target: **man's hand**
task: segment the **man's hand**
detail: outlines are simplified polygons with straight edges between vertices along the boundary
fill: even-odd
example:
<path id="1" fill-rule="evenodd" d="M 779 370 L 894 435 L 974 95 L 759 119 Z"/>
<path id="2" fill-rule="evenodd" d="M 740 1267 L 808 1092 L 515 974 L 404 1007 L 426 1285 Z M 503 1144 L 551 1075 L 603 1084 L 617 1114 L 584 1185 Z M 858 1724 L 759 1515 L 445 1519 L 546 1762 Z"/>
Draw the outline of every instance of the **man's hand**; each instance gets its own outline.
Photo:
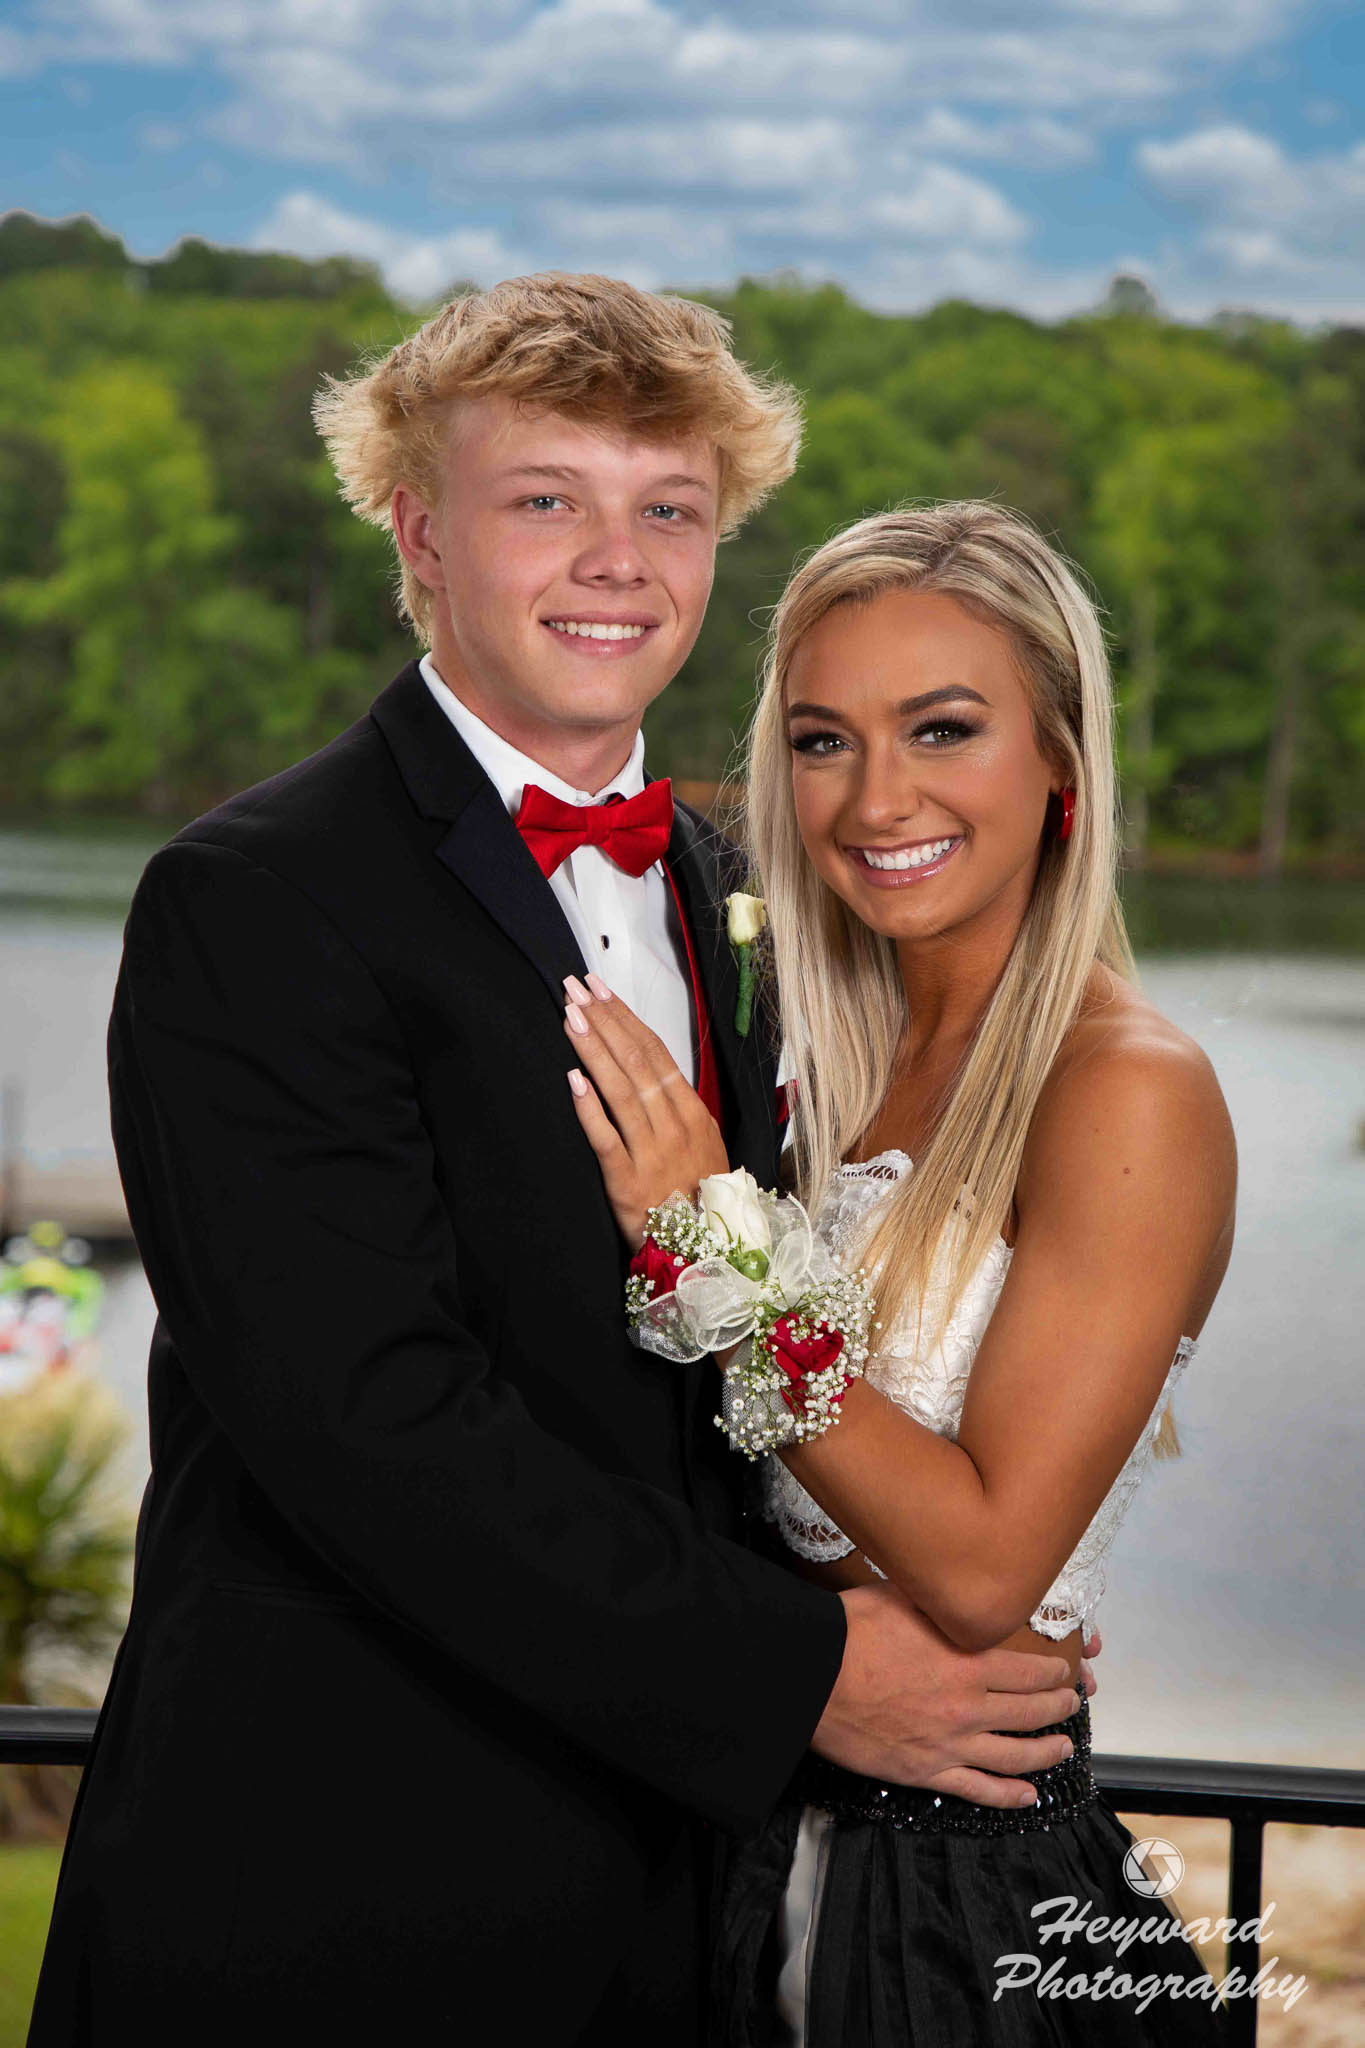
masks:
<path id="1" fill-rule="evenodd" d="M 1041 1770 L 1073 1753 L 1065 1736 L 1034 1737 L 1025 1732 L 1068 1719 L 1078 1706 L 1065 1659 L 1001 1649 L 962 1652 L 889 1583 L 843 1591 L 848 1633 L 840 1675 L 810 1743 L 815 1752 L 851 1770 L 891 1782 L 918 1786 L 999 1808 L 1034 1804 L 1035 1788 L 1009 1773 Z"/>

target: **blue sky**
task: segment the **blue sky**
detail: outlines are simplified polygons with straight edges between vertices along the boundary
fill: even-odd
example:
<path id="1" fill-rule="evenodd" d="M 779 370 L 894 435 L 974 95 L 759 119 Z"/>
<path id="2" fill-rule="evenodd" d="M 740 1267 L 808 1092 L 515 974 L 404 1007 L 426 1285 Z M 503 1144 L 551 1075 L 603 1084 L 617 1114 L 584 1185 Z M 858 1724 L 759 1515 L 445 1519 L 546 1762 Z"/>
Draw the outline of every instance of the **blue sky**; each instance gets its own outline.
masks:
<path id="1" fill-rule="evenodd" d="M 837 281 L 880 308 L 915 308 L 955 294 L 1051 317 L 1094 303 L 1118 268 L 1141 273 L 1173 313 L 1196 319 L 1223 305 L 1285 313 L 1305 321 L 1365 319 L 1365 11 L 1337 0 L 787 0 L 84 0 L 14 0 L 0 8 L 0 204 L 54 217 L 88 211 L 148 257 L 189 235 L 316 256 L 341 251 L 375 259 L 399 294 L 421 301 L 458 276 L 481 281 L 544 267 L 607 270 L 644 284 L 717 285 L 782 268 Z"/>

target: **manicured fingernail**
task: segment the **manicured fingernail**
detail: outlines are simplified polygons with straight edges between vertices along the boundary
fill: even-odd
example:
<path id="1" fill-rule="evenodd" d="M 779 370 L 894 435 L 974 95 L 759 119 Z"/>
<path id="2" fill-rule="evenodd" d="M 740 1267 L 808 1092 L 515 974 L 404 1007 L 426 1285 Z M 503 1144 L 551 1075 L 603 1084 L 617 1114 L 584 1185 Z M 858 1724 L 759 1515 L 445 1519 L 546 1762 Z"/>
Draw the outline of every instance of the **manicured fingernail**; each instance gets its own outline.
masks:
<path id="1" fill-rule="evenodd" d="M 568 1079 L 572 1092 L 577 1096 L 584 1096 L 587 1092 L 587 1083 L 581 1071 L 575 1068 L 568 1071 Z"/>
<path id="2" fill-rule="evenodd" d="M 1074 1756 L 1074 1745 L 1068 1740 L 1064 1743 L 1063 1754 L 1063 1760 L 1068 1760 Z"/>
<path id="3" fill-rule="evenodd" d="M 589 972 L 587 976 L 587 985 L 592 994 L 603 1002 L 611 1000 L 612 992 L 607 984 L 593 972 Z"/>
<path id="4" fill-rule="evenodd" d="M 570 1003 L 566 1010 L 566 1020 L 571 1030 L 580 1035 L 585 1035 L 589 1028 L 586 1017 L 581 1009 Z"/>
<path id="5" fill-rule="evenodd" d="M 1020 1807 L 1027 1807 L 1036 1803 L 1036 1793 L 1031 1787 L 1020 1799 L 1018 1803 Z"/>
<path id="6" fill-rule="evenodd" d="M 592 1000 L 588 990 L 574 975 L 564 977 L 564 985 L 573 1001 L 582 1005 L 586 1005 Z"/>

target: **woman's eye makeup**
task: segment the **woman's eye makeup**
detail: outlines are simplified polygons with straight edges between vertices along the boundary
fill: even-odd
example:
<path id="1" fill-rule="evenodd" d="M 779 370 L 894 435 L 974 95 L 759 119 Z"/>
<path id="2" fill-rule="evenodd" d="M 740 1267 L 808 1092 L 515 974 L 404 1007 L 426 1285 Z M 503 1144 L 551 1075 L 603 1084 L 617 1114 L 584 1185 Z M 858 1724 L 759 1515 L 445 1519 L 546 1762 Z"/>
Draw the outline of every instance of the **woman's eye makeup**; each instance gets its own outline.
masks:
<path id="1" fill-rule="evenodd" d="M 912 729 L 911 737 L 917 742 L 924 741 L 933 749 L 955 744 L 975 736 L 980 728 L 974 723 L 964 719 L 939 717 L 925 719 Z M 790 745 L 795 752 L 817 759 L 830 758 L 832 754 L 846 744 L 841 735 L 829 730 L 812 728 L 790 734 Z"/>
<path id="2" fill-rule="evenodd" d="M 791 734 L 790 744 L 794 752 L 820 759 L 827 758 L 832 748 L 843 744 L 839 735 L 827 731 L 810 730 Z"/>
<path id="3" fill-rule="evenodd" d="M 928 719 L 915 728 L 914 738 L 919 739 L 931 734 L 936 736 L 935 744 L 948 744 L 974 736 L 979 729 L 977 725 L 965 720 L 952 718 Z"/>

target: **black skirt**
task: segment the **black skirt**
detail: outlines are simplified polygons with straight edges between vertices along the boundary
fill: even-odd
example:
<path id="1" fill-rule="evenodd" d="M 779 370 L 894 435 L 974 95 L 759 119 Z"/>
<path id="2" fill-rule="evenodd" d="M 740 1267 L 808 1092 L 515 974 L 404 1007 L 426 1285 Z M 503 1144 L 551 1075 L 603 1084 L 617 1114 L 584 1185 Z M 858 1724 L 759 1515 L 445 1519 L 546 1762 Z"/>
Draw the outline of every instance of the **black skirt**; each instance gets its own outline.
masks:
<path id="1" fill-rule="evenodd" d="M 1066 1722 L 1038 1733 L 1066 1732 L 1074 1742 L 1074 1758 L 1028 1777 L 1040 1792 L 1037 1806 L 1005 1812 L 918 1790 L 887 1786 L 809 1757 L 767 1824 L 731 1854 L 721 1894 L 713 1985 L 714 2038 L 728 2048 L 782 2048 L 792 2038 L 776 2007 L 778 1918 L 806 1805 L 832 1815 L 823 1850 L 823 1878 L 808 1962 L 805 2048 L 1074 2048 L 1208 2047 L 1226 2041 L 1226 2019 L 1203 1965 L 1168 1903 L 1133 1889 L 1123 1868 L 1134 1839 L 1102 1797 L 1091 1772 L 1088 1701 L 1078 1684 L 1079 1708 Z"/>

